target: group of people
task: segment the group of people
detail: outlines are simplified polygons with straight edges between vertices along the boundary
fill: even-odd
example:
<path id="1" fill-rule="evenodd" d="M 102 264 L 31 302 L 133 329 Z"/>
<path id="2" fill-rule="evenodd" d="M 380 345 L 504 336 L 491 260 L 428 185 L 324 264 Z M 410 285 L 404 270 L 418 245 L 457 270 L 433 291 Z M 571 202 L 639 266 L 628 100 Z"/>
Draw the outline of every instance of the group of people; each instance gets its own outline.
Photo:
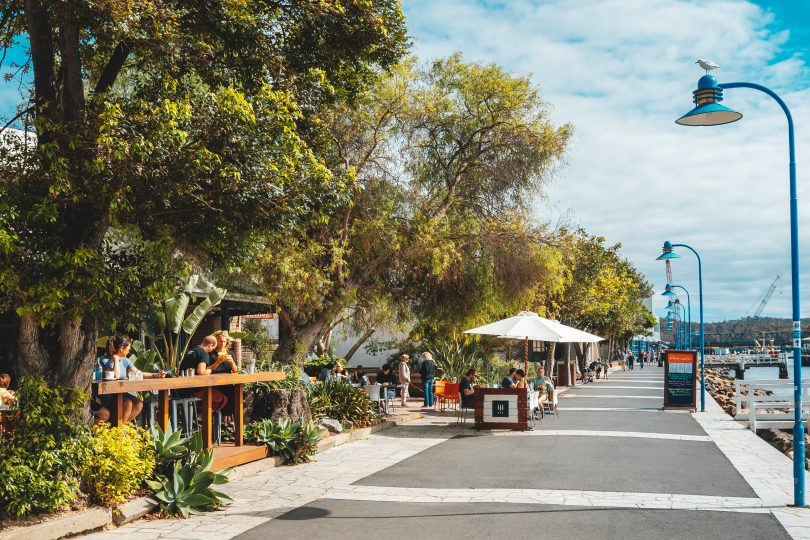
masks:
<path id="1" fill-rule="evenodd" d="M 640 369 L 644 368 L 645 363 L 648 364 L 654 361 L 653 357 L 651 352 L 640 352 L 637 358 L 629 348 L 625 350 L 620 350 L 616 355 L 622 371 L 633 370 L 635 365 L 638 364 Z"/>
<path id="2" fill-rule="evenodd" d="M 187 352 L 178 366 L 181 373 L 192 369 L 196 375 L 208 375 L 214 373 L 237 373 L 239 368 L 230 351 L 232 341 L 227 331 L 219 331 L 204 338 L 198 345 Z M 97 365 L 101 372 L 102 378 L 108 380 L 117 380 L 166 377 L 169 373 L 163 370 L 155 372 L 144 372 L 138 369 L 130 359 L 131 341 L 127 336 L 113 336 L 107 340 L 106 353 L 97 359 Z M 91 409 L 95 422 L 109 421 L 113 407 L 114 395 L 95 395 L 91 398 Z M 136 393 L 124 394 L 123 409 L 120 414 L 124 422 L 130 422 L 140 414 L 143 408 L 143 402 Z M 232 393 L 232 387 L 214 387 L 212 391 L 212 410 L 228 414 L 227 407 L 232 398 L 228 398 L 228 393 Z M 183 389 L 174 391 L 178 397 L 203 397 L 204 390 Z"/>
<path id="3" fill-rule="evenodd" d="M 550 392 L 554 390 L 554 385 L 552 379 L 545 374 L 545 369 L 543 365 L 539 365 L 536 372 L 537 376 L 527 382 L 525 370 L 511 367 L 508 373 L 501 382 L 501 388 L 524 388 L 528 387 L 531 390 L 539 392 L 540 403 L 545 402 L 548 398 Z"/>

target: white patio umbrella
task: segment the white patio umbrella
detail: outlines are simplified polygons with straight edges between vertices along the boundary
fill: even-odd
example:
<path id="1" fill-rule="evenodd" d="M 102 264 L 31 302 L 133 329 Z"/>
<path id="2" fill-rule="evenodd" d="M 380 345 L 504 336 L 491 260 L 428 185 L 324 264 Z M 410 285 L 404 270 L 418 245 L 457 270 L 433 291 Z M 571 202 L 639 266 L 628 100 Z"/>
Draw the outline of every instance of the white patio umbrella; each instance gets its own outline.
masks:
<path id="1" fill-rule="evenodd" d="M 515 316 L 466 331 L 463 333 L 485 335 L 493 335 L 504 338 L 525 340 L 525 369 L 528 374 L 528 340 L 574 343 L 595 343 L 603 340 L 603 338 L 563 324 L 557 321 L 544 318 L 533 312 L 525 311 Z"/>

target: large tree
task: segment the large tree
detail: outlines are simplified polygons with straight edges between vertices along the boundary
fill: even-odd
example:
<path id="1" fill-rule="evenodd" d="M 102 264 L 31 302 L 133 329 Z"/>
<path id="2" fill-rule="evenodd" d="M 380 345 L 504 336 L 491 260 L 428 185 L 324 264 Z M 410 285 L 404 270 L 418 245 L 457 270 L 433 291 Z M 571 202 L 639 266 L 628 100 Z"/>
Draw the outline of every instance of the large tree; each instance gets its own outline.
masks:
<path id="1" fill-rule="evenodd" d="M 536 87 L 525 77 L 511 75 L 494 65 L 470 64 L 457 55 L 422 66 L 407 61 L 358 98 L 357 104 L 323 109 L 319 116 L 324 135 L 317 150 L 335 176 L 343 178 L 351 190 L 348 199 L 338 202 L 332 220 L 313 219 L 283 243 L 269 239 L 262 262 L 266 284 L 281 308 L 281 319 L 287 329 L 276 352 L 276 360 L 288 362 L 301 360 L 347 312 L 368 315 L 366 307 L 388 303 L 395 316 L 457 320 L 505 308 L 529 290 L 544 268 L 541 227 L 532 224 L 531 205 L 563 154 L 571 129 L 568 125 L 555 125 Z"/>
<path id="2" fill-rule="evenodd" d="M 33 73 L 28 100 L 8 123 L 21 125 L 36 136 L 19 145 L 6 139 L 0 158 L 0 250 L 0 301 L 18 329 L 16 359 L 19 374 L 42 373 L 53 383 L 84 386 L 94 356 L 99 325 L 108 325 L 133 307 L 125 302 L 130 287 L 146 288 L 142 302 L 159 293 L 160 267 L 167 273 L 177 251 L 223 270 L 238 270 L 258 237 L 324 214 L 343 200 L 344 178 L 333 176 L 312 153 L 308 140 L 316 131 L 307 113 L 358 96 L 377 73 L 398 61 L 407 47 L 401 5 L 395 0 L 230 1 L 140 0 L 0 0 L 0 48 L 26 47 L 28 61 L 19 68 Z M 125 253 L 152 254 L 149 262 L 123 259 Z M 153 245 L 164 247 L 157 255 Z"/>

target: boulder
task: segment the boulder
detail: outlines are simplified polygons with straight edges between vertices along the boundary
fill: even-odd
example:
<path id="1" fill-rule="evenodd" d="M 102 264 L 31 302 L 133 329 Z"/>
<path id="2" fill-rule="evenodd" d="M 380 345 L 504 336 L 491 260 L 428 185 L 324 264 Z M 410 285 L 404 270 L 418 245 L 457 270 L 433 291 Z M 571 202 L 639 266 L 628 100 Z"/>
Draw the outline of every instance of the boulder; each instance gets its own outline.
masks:
<path id="1" fill-rule="evenodd" d="M 253 421 L 269 418 L 273 421 L 283 420 L 288 418 L 294 421 L 302 420 L 306 422 L 311 419 L 311 413 L 304 390 L 300 388 L 288 389 L 269 389 L 257 386 L 253 392 L 248 392 L 245 398 L 245 414 Z"/>
<path id="2" fill-rule="evenodd" d="M 341 433 L 343 430 L 341 423 L 337 420 L 329 418 L 324 418 L 320 420 L 320 424 L 328 429 L 331 433 Z"/>

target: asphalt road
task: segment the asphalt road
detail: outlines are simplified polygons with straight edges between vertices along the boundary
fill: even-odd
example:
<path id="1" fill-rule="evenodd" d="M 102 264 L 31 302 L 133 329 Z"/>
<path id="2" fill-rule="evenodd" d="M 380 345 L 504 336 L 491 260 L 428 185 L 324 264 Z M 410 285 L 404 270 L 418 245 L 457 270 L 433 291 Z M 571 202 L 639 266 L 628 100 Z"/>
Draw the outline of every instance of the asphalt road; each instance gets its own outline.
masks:
<path id="1" fill-rule="evenodd" d="M 238 540 L 263 540 L 275 538 L 400 540 L 415 538 L 422 540 L 461 538 L 578 540 L 592 538 L 617 540 L 694 539 L 730 540 L 755 539 L 781 540 L 790 538 L 772 515 L 708 511 L 606 509 L 550 505 L 474 503 L 416 503 L 355 501 L 322 499 L 297 509 L 238 536 Z"/>

